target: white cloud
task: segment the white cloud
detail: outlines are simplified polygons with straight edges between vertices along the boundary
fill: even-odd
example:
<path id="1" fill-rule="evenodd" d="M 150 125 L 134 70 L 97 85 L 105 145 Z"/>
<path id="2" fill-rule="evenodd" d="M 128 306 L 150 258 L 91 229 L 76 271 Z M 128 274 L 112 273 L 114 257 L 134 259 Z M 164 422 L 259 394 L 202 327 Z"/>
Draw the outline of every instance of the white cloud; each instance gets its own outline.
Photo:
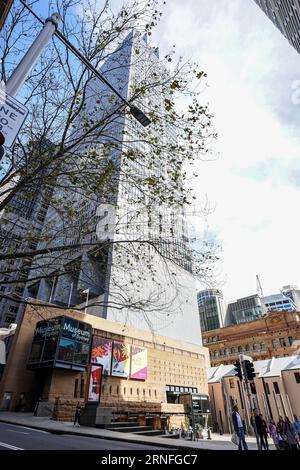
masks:
<path id="1" fill-rule="evenodd" d="M 281 286 L 288 283 L 300 285 L 300 254 L 297 229 L 300 194 L 299 167 L 295 162 L 300 161 L 300 137 L 297 129 L 300 115 L 300 106 L 292 103 L 292 82 L 300 77 L 300 57 L 252 0 L 185 1 L 173 0 L 165 14 L 157 39 L 164 49 L 175 43 L 179 53 L 186 58 L 192 57 L 208 74 L 209 87 L 205 93 L 215 117 L 214 123 L 220 137 L 214 148 L 221 153 L 218 161 L 198 164 L 199 179 L 193 183 L 199 196 L 206 192 L 210 199 L 216 202 L 216 209 L 210 218 L 210 225 L 216 228 L 223 243 L 222 270 L 227 279 L 223 289 L 225 296 L 229 299 L 254 293 L 256 289 L 255 275 L 259 274 L 266 294 L 278 291 Z M 195 220 L 200 229 L 204 222 Z"/>

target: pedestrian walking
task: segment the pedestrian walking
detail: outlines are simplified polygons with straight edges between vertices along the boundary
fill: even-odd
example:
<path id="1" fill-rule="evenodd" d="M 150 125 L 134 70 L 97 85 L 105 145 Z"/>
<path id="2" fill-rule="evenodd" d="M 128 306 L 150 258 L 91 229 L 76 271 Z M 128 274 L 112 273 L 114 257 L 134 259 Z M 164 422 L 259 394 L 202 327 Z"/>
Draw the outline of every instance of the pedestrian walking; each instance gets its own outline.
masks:
<path id="1" fill-rule="evenodd" d="M 264 427 L 263 423 L 262 414 L 257 414 L 255 417 L 255 422 L 257 430 L 259 437 L 259 450 L 263 450 L 261 449 L 267 450 L 268 448 L 268 443 L 266 443 L 265 436 Z"/>
<path id="2" fill-rule="evenodd" d="M 284 421 L 282 416 L 279 416 L 279 420 L 277 424 L 277 430 L 278 434 L 281 436 L 282 440 L 284 437 L 283 433 Z"/>
<path id="3" fill-rule="evenodd" d="M 242 445 L 244 450 L 248 450 L 248 447 L 245 438 L 244 428 L 243 423 L 241 417 L 239 413 L 239 410 L 237 405 L 236 404 L 233 408 L 232 416 L 232 420 L 235 432 L 237 434 L 238 438 L 238 450 L 242 450 Z"/>
<path id="4" fill-rule="evenodd" d="M 77 402 L 75 414 L 74 421 L 74 426 L 78 425 L 78 427 L 80 427 L 80 423 L 81 407 L 80 402 Z"/>
<path id="5" fill-rule="evenodd" d="M 288 417 L 285 417 L 285 419 L 283 427 L 284 439 L 287 443 L 289 447 L 289 450 L 297 450 L 297 441 L 298 443 L 297 434 L 293 423 L 291 423 Z"/>
<path id="6" fill-rule="evenodd" d="M 266 449 L 267 450 L 269 450 L 268 441 L 268 437 L 269 431 L 266 419 L 264 418 L 262 414 L 260 414 L 260 416 L 262 420 L 262 427 L 263 439 L 265 443 Z"/>
<path id="7" fill-rule="evenodd" d="M 278 451 L 279 447 L 279 445 L 278 447 L 279 441 L 278 436 L 277 429 L 276 425 L 273 419 L 270 419 L 269 424 L 269 434 L 272 439 L 275 446 Z"/>
<path id="8" fill-rule="evenodd" d="M 299 437 L 300 437 L 300 420 L 297 416 L 297 415 L 294 414 L 294 421 L 293 423 L 296 431 Z"/>
<path id="9" fill-rule="evenodd" d="M 260 450 L 260 442 L 259 435 L 257 431 L 255 420 L 255 416 L 258 414 L 256 409 L 254 407 L 251 413 L 251 424 L 253 428 L 255 434 L 258 450 Z"/>

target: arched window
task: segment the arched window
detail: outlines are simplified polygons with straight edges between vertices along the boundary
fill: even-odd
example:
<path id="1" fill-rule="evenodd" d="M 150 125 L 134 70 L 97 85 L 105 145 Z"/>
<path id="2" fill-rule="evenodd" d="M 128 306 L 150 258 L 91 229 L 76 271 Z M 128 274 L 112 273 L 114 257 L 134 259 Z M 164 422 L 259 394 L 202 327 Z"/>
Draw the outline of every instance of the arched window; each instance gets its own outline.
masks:
<path id="1" fill-rule="evenodd" d="M 236 354 L 236 350 L 233 346 L 231 349 L 231 354 Z"/>
<path id="2" fill-rule="evenodd" d="M 137 395 L 139 395 L 139 388 L 137 388 Z"/>
<path id="3" fill-rule="evenodd" d="M 151 397 L 151 389 L 149 389 L 149 397 Z"/>
<path id="4" fill-rule="evenodd" d="M 229 355 L 229 350 L 230 349 L 226 348 L 224 350 L 224 355 L 227 356 Z"/>
<path id="5" fill-rule="evenodd" d="M 223 352 L 222 348 L 219 352 L 219 355 L 222 356 L 223 356 Z"/>
<path id="6" fill-rule="evenodd" d="M 112 392 L 112 386 L 110 386 L 109 389 L 109 393 L 111 396 Z"/>
<path id="7" fill-rule="evenodd" d="M 117 386 L 117 395 L 119 395 L 119 386 Z"/>
<path id="8" fill-rule="evenodd" d="M 132 388 L 130 388 L 130 393 L 132 396 Z"/>
<path id="9" fill-rule="evenodd" d="M 266 343 L 267 342 L 263 341 L 261 343 L 261 350 L 264 351 L 266 350 Z"/>
<path id="10" fill-rule="evenodd" d="M 126 395 L 126 388 L 125 386 L 123 391 L 124 395 Z"/>
<path id="11" fill-rule="evenodd" d="M 256 343 L 254 343 L 253 346 L 253 351 L 258 351 L 259 349 L 259 345 Z"/>
<path id="12" fill-rule="evenodd" d="M 214 357 L 217 358 L 218 358 L 218 354 L 219 355 L 217 350 L 215 350 L 214 353 Z"/>
<path id="13" fill-rule="evenodd" d="M 155 398 L 157 395 L 157 393 L 155 389 L 154 392 Z"/>
<path id="14" fill-rule="evenodd" d="M 248 352 L 250 351 L 250 346 L 248 343 L 245 348 L 245 351 Z"/>
<path id="15" fill-rule="evenodd" d="M 243 352 L 243 350 L 242 346 L 239 346 L 238 348 L 238 352 L 241 353 Z"/>

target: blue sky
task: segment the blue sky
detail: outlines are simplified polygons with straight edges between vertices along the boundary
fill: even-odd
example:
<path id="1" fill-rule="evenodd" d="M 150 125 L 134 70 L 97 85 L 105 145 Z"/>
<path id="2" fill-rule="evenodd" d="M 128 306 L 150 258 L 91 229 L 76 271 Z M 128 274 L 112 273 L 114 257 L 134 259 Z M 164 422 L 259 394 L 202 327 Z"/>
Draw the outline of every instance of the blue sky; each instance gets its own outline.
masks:
<path id="1" fill-rule="evenodd" d="M 208 220 L 208 227 L 216 233 L 223 245 L 223 250 L 218 268 L 218 279 L 227 301 L 256 292 L 256 273 L 260 276 L 264 294 L 276 292 L 284 285 L 291 283 L 300 286 L 300 257 L 298 227 L 298 218 L 300 198 L 300 135 L 299 130 L 300 104 L 293 103 L 293 83 L 300 79 L 300 56 L 252 0 L 208 0 L 187 1 L 173 0 L 166 6 L 164 17 L 155 38 L 164 49 L 176 43 L 178 53 L 194 60 L 208 73 L 207 86 L 202 99 L 209 101 L 211 109 L 215 116 L 214 123 L 219 137 L 213 148 L 219 155 L 218 161 L 199 163 L 197 170 L 200 176 L 193 184 L 199 199 L 206 193 L 215 209 Z M 200 231 L 203 227 L 204 221 L 194 217 L 193 222 Z"/>
<path id="2" fill-rule="evenodd" d="M 217 160 L 198 164 L 196 170 L 200 177 L 191 182 L 200 201 L 206 193 L 215 209 L 208 219 L 207 228 L 215 233 L 222 243 L 223 250 L 217 272 L 217 283 L 222 289 L 227 300 L 256 293 L 255 275 L 259 274 L 265 295 L 276 292 L 284 285 L 291 283 L 300 286 L 300 257 L 298 227 L 298 219 L 300 196 L 300 135 L 299 131 L 300 103 L 293 100 L 294 88 L 300 78 L 300 56 L 252 0 L 169 0 L 164 8 L 164 15 L 153 39 L 166 52 L 175 43 L 178 53 L 187 59 L 193 59 L 208 73 L 207 86 L 203 93 L 203 100 L 208 101 L 215 116 L 214 124 L 219 136 L 212 149 L 220 156 Z M 46 18 L 48 1 L 42 0 L 34 8 Z M 204 230 L 204 220 L 193 217 L 192 221 L 198 230 Z"/>

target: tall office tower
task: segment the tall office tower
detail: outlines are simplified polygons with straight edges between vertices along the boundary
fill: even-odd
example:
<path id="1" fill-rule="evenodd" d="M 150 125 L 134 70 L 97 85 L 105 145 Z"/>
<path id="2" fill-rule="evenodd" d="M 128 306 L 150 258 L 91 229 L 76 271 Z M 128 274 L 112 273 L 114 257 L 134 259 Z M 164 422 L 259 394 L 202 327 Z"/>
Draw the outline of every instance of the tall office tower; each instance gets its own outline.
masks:
<path id="1" fill-rule="evenodd" d="M 132 32 L 102 65 L 101 72 L 128 101 L 138 85 L 140 91 L 134 103 L 147 114 L 154 110 L 162 116 L 160 128 L 149 127 L 153 141 L 157 142 L 159 152 L 154 153 L 145 136 L 143 127 L 128 113 L 123 113 L 106 120 L 99 137 L 84 141 L 80 151 L 103 156 L 103 166 L 111 161 L 113 170 L 107 182 L 100 191 L 91 188 L 89 199 L 80 192 L 64 198 L 70 197 L 70 205 L 78 211 L 78 224 L 69 227 L 52 208 L 49 209 L 45 223 L 46 230 L 61 232 L 65 243 L 96 242 L 94 247 L 76 248 L 72 254 L 64 257 L 60 253 L 54 270 L 53 259 L 51 269 L 45 268 L 45 258 L 41 264 L 39 275 L 48 275 L 38 282 L 29 282 L 28 295 L 65 306 L 79 306 L 84 308 L 86 302 L 89 313 L 130 326 L 136 327 L 196 344 L 202 343 L 195 285 L 192 274 L 192 259 L 184 212 L 178 203 L 176 211 L 162 201 L 159 186 L 157 192 L 148 190 L 159 179 L 172 188 L 173 208 L 180 197 L 180 179 L 176 187 L 170 175 L 176 171 L 175 158 L 163 150 L 167 144 L 176 146 L 176 123 L 167 119 L 166 104 L 168 97 L 164 84 L 168 79 L 168 72 L 159 57 L 158 49 L 148 46 L 146 38 Z M 75 126 L 74 135 L 81 135 L 86 121 L 102 122 L 103 118 L 119 107 L 120 103 L 108 88 L 97 80 L 92 80 L 86 90 L 86 106 Z M 143 85 L 151 78 L 154 86 L 149 89 Z M 59 263 L 63 263 L 65 269 L 62 275 Z M 101 170 L 101 164 L 95 171 Z"/>
<path id="2" fill-rule="evenodd" d="M 274 24 L 288 40 L 297 51 L 300 54 L 300 5 L 299 0 L 254 0 L 257 4 L 265 13 Z"/>
<path id="3" fill-rule="evenodd" d="M 219 328 L 226 326 L 226 321 L 225 317 L 226 311 L 226 307 L 223 296 L 222 292 L 216 289 L 209 289 L 198 292 L 197 296 L 200 319 L 201 331 L 203 332 Z"/>
<path id="4" fill-rule="evenodd" d="M 0 214 L 0 245 L 2 254 L 12 254 L 16 251 L 19 252 L 32 251 L 36 249 L 38 236 L 41 232 L 46 215 L 52 190 L 41 185 L 36 183 L 27 184 L 16 194 L 12 197 Z M 0 326 L 7 326 L 11 323 L 15 323 L 21 308 L 20 303 L 13 299 L 14 295 L 21 296 L 23 295 L 30 270 L 31 258 L 27 257 L 26 259 L 8 259 L 0 262 Z M 14 186 L 16 179 L 2 187 L 3 200 Z M 49 148 L 49 141 L 46 145 L 41 143 L 43 149 L 39 149 L 38 142 L 35 146 L 35 151 L 38 155 L 45 147 Z M 28 161 L 28 167 L 33 158 L 27 155 Z M 41 181 L 45 172 L 40 175 Z"/>
<path id="5" fill-rule="evenodd" d="M 230 324 L 238 324 L 251 321 L 261 317 L 267 311 L 260 298 L 257 294 L 238 299 L 236 301 L 228 303 L 227 313 Z"/>
<path id="6" fill-rule="evenodd" d="M 266 296 L 261 298 L 263 304 L 264 304 L 268 311 L 276 310 L 289 311 L 300 311 L 300 290 L 295 286 L 288 285 L 283 287 L 279 293 Z"/>

